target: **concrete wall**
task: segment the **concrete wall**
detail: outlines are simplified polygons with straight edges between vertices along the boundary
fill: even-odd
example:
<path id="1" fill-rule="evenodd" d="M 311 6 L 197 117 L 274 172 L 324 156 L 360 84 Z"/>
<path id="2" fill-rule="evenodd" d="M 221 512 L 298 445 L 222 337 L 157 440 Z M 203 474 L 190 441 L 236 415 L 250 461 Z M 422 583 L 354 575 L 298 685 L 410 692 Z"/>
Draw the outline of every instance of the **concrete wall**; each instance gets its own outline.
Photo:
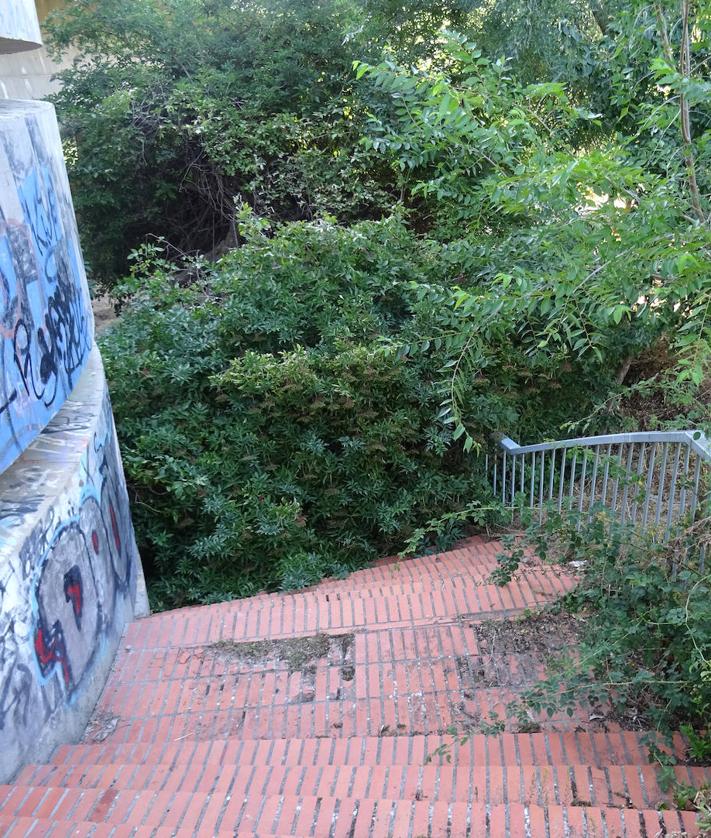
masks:
<path id="1" fill-rule="evenodd" d="M 0 52 L 5 53 L 17 52 L 41 45 L 41 38 L 38 19 L 34 4 L 25 0 L 3 0 L 0 4 Z"/>
<path id="2" fill-rule="evenodd" d="M 149 611 L 105 378 L 94 335 L 91 305 L 55 115 L 52 106 L 38 102 L 0 101 L 0 782 L 7 782 L 25 762 L 45 759 L 57 744 L 78 739 L 102 690 L 126 622 Z M 27 45 L 27 38 L 35 37 L 25 21 L 36 17 L 32 0 L 0 0 L 0 33 L 20 40 L 0 41 L 0 53 Z"/>
<path id="3" fill-rule="evenodd" d="M 0 55 L 0 99 L 42 99 L 57 91 L 60 85 L 53 75 L 71 66 L 73 54 L 67 54 L 59 64 L 49 57 L 46 48 L 12 55 Z"/>
<path id="4" fill-rule="evenodd" d="M 140 561 L 136 548 L 120 457 L 101 360 L 96 348 L 66 405 L 12 467 L 0 477 L 0 782 L 6 782 L 23 763 L 45 759 L 56 745 L 79 737 L 101 691 L 125 625 L 138 612 L 148 611 Z"/>
<path id="5" fill-rule="evenodd" d="M 59 82 L 52 77 L 62 70 L 71 66 L 75 54 L 72 50 L 62 57 L 61 61 L 57 62 L 50 58 L 45 47 L 10 55 L 0 55 L 0 98 L 19 99 L 42 99 L 59 89 Z M 44 21 L 50 12 L 65 5 L 67 0 L 35 0 L 40 24 Z M 1 5 L 6 0 L 0 0 Z"/>
<path id="6" fill-rule="evenodd" d="M 0 101 L 0 298 L 2 333 L 0 357 L 0 472 L 5 471 L 57 412 L 74 387 L 87 360 L 93 339 L 93 317 L 58 130 L 52 106 L 47 103 Z"/>

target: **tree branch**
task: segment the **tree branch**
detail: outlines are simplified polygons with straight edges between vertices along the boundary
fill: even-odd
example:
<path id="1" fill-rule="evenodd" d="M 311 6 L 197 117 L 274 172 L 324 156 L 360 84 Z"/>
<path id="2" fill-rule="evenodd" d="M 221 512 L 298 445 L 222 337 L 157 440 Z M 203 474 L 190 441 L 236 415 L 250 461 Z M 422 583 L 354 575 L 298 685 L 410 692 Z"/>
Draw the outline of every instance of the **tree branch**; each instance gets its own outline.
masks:
<path id="1" fill-rule="evenodd" d="M 692 205 L 696 215 L 701 222 L 705 223 L 706 219 L 702 208 L 700 194 L 697 182 L 688 103 L 685 94 L 681 90 L 680 95 L 680 112 L 681 130 L 687 176 Z M 689 78 L 691 74 L 690 43 L 689 26 L 690 0 L 682 0 L 682 30 L 680 50 L 680 73 L 685 78 Z"/>
<path id="2" fill-rule="evenodd" d="M 692 206 L 697 219 L 705 224 L 706 220 L 701 204 L 700 194 L 697 181 L 695 163 L 692 140 L 688 102 L 684 93 L 680 90 L 680 123 L 682 142 L 682 148 Z M 691 73 L 689 25 L 690 7 L 690 0 L 681 0 L 682 29 L 680 50 L 679 73 L 687 79 Z M 666 22 L 661 4 L 658 0 L 654 5 L 659 34 L 662 44 L 663 53 L 669 65 L 673 66 L 675 62 Z"/>
<path id="3" fill-rule="evenodd" d="M 595 21 L 603 36 L 607 34 L 610 18 L 603 4 L 600 0 L 591 0 L 590 7 L 591 13 Z"/>

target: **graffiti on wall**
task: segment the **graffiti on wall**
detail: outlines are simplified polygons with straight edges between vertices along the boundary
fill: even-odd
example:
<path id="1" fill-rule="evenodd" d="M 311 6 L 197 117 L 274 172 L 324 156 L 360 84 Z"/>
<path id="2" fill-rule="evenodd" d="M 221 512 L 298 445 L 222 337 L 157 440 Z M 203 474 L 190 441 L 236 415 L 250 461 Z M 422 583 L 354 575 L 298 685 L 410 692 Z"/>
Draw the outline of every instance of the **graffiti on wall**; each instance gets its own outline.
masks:
<path id="1" fill-rule="evenodd" d="M 35 112 L 35 103 L 27 103 L 30 111 L 12 119 L 14 131 L 4 131 L 0 148 L 0 168 L 3 156 L 11 171 L 14 189 L 0 195 L 0 354 L 0 473 L 16 458 L 57 412 L 72 390 L 86 362 L 92 343 L 93 323 L 74 219 L 61 162 L 59 139 L 47 124 L 45 105 Z"/>
<path id="2" fill-rule="evenodd" d="M 97 698 L 127 620 L 148 608 L 143 589 L 138 597 L 141 573 L 109 398 L 99 353 L 93 345 L 93 318 L 57 123 L 52 106 L 41 102 L 0 101 L 0 783 L 7 782 L 26 759 L 47 757 L 55 745 L 79 734 Z M 0 0 L 0 54 L 26 49 L 41 39 L 33 0 Z"/>
<path id="3" fill-rule="evenodd" d="M 62 426 L 59 416 L 42 435 L 56 451 L 78 436 L 85 446 L 70 488 L 31 530 L 19 549 L 0 557 L 0 767 L 3 775 L 3 760 L 16 763 L 57 712 L 72 705 L 92 676 L 100 656 L 109 661 L 135 599 L 139 560 L 137 556 L 126 491 L 109 400 L 102 377 L 103 403 L 83 420 L 91 425 L 91 433 L 77 434 L 77 422 Z M 0 526 L 4 515 L 18 528 L 18 505 L 0 495 Z M 35 519 L 41 504 L 33 502 L 26 510 Z"/>
<path id="4" fill-rule="evenodd" d="M 31 44 L 41 44 L 41 37 L 34 0 L 2 0 L 0 7 L 0 52 L 12 52 L 27 48 Z M 20 42 L 15 44 L 11 43 L 13 41 Z"/>
<path id="5" fill-rule="evenodd" d="M 113 437 L 110 433 L 100 441 L 95 434 L 93 475 L 82 493 L 77 514 L 56 528 L 36 569 L 37 578 L 33 588 L 34 635 L 33 642 L 38 668 L 43 678 L 60 676 L 67 695 L 71 695 L 80 683 L 100 645 L 101 637 L 111 630 L 117 597 L 127 597 L 130 592 L 134 543 L 128 508 L 128 502 Z M 110 405 L 104 409 L 110 414 Z"/>

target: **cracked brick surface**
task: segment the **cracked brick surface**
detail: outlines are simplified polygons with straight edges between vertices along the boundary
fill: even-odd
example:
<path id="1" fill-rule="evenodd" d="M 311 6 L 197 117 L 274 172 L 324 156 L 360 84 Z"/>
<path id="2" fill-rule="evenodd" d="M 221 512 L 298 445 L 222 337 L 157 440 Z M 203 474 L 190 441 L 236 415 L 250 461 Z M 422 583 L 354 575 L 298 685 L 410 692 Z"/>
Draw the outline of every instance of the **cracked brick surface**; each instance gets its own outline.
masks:
<path id="1" fill-rule="evenodd" d="M 534 720 L 525 732 L 509 717 L 506 704 L 544 672 L 548 645 L 501 643 L 489 620 L 511 621 L 569 591 L 575 580 L 530 558 L 512 583 L 502 588 L 490 582 L 500 544 L 474 537 L 446 553 L 408 560 L 385 559 L 343 580 L 327 580 L 310 589 L 158 614 L 130 625 L 83 742 L 58 748 L 48 764 L 25 766 L 11 785 L 0 787 L 0 835 L 187 836 L 289 836 L 323 838 L 498 838 L 539 838 L 695 836 L 700 834 L 693 812 L 676 812 L 648 759 L 643 735 L 583 714 Z M 711 782 L 710 768 L 679 765 L 674 770 L 678 782 L 697 786 Z M 682 756 L 685 742 L 677 736 L 670 747 Z"/>

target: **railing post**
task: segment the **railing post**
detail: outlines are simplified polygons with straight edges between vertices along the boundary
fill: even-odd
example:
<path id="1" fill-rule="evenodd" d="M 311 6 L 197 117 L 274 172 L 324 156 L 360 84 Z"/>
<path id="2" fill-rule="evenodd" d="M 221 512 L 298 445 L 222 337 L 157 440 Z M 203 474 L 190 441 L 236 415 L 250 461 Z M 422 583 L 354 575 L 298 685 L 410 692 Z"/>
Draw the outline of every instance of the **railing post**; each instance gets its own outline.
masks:
<path id="1" fill-rule="evenodd" d="M 654 470 L 656 459 L 656 450 L 657 446 L 655 442 L 651 447 L 651 452 L 647 472 L 647 479 L 645 489 L 645 496 L 643 509 L 642 526 L 646 526 L 648 518 L 649 509 Z"/>
<path id="2" fill-rule="evenodd" d="M 595 497 L 600 453 L 599 446 L 595 446 L 595 456 L 591 481 L 591 490 L 589 510 L 588 521 L 592 520 L 592 513 L 595 503 Z"/>

